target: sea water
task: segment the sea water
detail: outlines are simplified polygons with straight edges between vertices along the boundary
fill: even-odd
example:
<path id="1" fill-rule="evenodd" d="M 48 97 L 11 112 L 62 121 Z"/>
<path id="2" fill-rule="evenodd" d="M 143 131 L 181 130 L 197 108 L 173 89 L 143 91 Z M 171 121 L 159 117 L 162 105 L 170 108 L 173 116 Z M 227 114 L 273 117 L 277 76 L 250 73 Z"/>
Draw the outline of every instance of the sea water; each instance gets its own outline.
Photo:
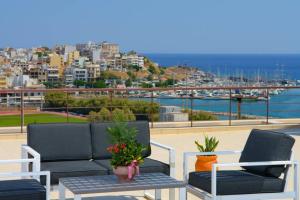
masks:
<path id="1" fill-rule="evenodd" d="M 210 72 L 222 76 L 242 76 L 252 78 L 259 76 L 260 78 L 277 79 L 300 80 L 300 55 L 296 54 L 267 54 L 257 55 L 251 54 L 247 55 L 243 54 L 232 54 L 228 55 L 220 54 L 146 54 L 151 60 L 163 66 L 168 66 L 183 65 L 196 67 L 204 71 Z M 300 117 L 300 90 L 296 89 L 291 90 L 287 90 L 278 95 L 271 96 L 269 103 L 269 116 L 276 118 L 289 118 Z M 193 101 L 193 108 L 197 110 L 203 110 L 217 112 L 229 112 L 229 100 L 204 100 L 198 99 Z M 262 116 L 267 116 L 267 101 L 244 101 L 241 108 L 242 114 Z M 156 101 L 163 105 L 174 105 L 189 108 L 190 106 L 190 101 L 179 99 L 156 99 Z M 237 112 L 237 102 L 232 100 L 232 112 Z M 227 118 L 222 116 L 219 118 Z"/>

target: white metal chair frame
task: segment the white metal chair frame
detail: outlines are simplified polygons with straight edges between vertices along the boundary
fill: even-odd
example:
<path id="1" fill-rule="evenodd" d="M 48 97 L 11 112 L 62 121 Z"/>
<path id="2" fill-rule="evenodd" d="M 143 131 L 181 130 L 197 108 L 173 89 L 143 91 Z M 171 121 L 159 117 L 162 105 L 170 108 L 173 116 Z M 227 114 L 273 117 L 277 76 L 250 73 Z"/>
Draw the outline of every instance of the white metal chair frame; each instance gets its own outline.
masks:
<path id="1" fill-rule="evenodd" d="M 187 186 L 187 191 L 198 197 L 202 199 L 209 200 L 242 200 L 265 199 L 284 199 L 291 198 L 295 200 L 299 200 L 299 182 L 298 178 L 299 166 L 298 162 L 293 160 L 291 155 L 291 159 L 287 161 L 277 161 L 255 162 L 228 163 L 221 163 L 213 164 L 211 178 L 212 176 L 211 185 L 211 193 L 209 193 L 193 186 L 188 184 Z M 222 167 L 232 167 L 255 166 L 263 166 L 266 165 L 284 165 L 288 167 L 293 167 L 294 170 L 293 191 L 287 191 L 288 178 L 288 172 L 289 170 L 285 170 L 283 179 L 285 180 L 285 187 L 283 192 L 277 193 L 267 193 L 251 194 L 229 195 L 217 195 L 217 168 Z M 188 183 L 189 173 L 188 158 L 192 156 L 219 155 L 242 154 L 242 151 L 220 151 L 216 152 L 184 152 L 183 172 L 184 182 Z"/>
<path id="2" fill-rule="evenodd" d="M 30 147 L 26 145 L 22 145 L 21 149 L 22 153 L 22 159 L 28 159 L 28 154 L 29 154 L 33 157 L 29 160 L 31 160 L 33 164 L 32 169 L 33 173 L 35 172 L 39 172 L 41 167 L 41 161 L 40 154 Z M 170 176 L 174 178 L 175 178 L 175 150 L 172 148 L 168 146 L 152 141 L 150 141 L 150 144 L 154 146 L 168 151 L 169 155 L 169 161 L 168 163 L 170 167 Z M 161 199 L 161 190 L 157 189 L 154 196 L 149 193 L 145 191 L 144 196 L 149 199 Z M 175 189 L 169 189 L 169 198 L 173 200 L 175 199 Z M 27 172 L 28 172 L 29 168 L 28 163 L 22 163 L 22 171 Z M 51 187 L 52 190 L 58 190 L 58 186 L 56 185 Z M 39 179 L 39 176 L 36 176 L 37 179 Z M 49 186 L 50 184 L 50 178 L 49 180 Z"/>
<path id="3" fill-rule="evenodd" d="M 46 176 L 46 200 L 50 200 L 50 172 L 48 171 L 40 171 L 35 168 L 35 171 L 31 172 L 25 171 L 22 170 L 24 169 L 22 166 L 22 168 L 21 172 L 10 172 L 0 173 L 0 177 L 22 177 L 23 179 L 29 177 L 31 177 L 39 181 L 40 181 L 40 176 Z M 37 164 L 37 160 L 33 158 L 22 159 L 8 160 L 0 160 L 0 164 L 14 164 L 12 163 L 20 164 L 23 166 L 25 166 L 27 163 L 27 167 L 29 163 L 33 163 L 33 167 L 34 166 Z"/>
<path id="4" fill-rule="evenodd" d="M 162 149 L 168 151 L 169 155 L 169 161 L 168 163 L 170 167 L 170 176 L 174 178 L 175 178 L 176 175 L 175 160 L 176 162 L 175 157 L 176 154 L 175 149 L 166 145 L 161 144 L 154 141 L 150 141 L 150 144 L 154 146 Z M 161 199 L 161 191 L 162 190 L 159 189 L 155 190 L 155 194 L 154 196 L 149 193 L 145 191 L 144 193 L 144 197 L 148 199 L 153 199 L 157 200 Z M 171 200 L 175 200 L 175 189 L 169 189 L 169 199 Z"/>

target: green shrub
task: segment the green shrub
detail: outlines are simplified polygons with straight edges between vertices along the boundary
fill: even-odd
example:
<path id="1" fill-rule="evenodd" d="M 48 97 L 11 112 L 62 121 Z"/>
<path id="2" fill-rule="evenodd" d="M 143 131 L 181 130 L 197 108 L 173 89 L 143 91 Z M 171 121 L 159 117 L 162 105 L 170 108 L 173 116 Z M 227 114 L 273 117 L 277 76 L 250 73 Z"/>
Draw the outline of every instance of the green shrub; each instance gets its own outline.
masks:
<path id="1" fill-rule="evenodd" d="M 111 115 L 110 111 L 106 108 L 105 107 L 101 109 L 100 112 L 91 111 L 88 116 L 88 120 L 91 122 L 99 122 L 110 121 Z"/>
<path id="2" fill-rule="evenodd" d="M 117 108 L 113 110 L 112 115 L 112 120 L 115 121 L 134 121 L 136 120 L 135 116 L 131 110 L 127 108 L 123 109 L 119 109 Z"/>
<path id="3" fill-rule="evenodd" d="M 88 117 L 87 117 L 89 122 L 99 122 L 100 118 L 99 120 L 99 116 L 97 112 L 92 111 L 90 112 L 89 113 Z"/>
<path id="4" fill-rule="evenodd" d="M 67 103 L 67 99 L 70 100 L 71 100 L 71 98 L 67 98 L 67 97 L 66 93 L 60 92 L 49 92 L 45 94 L 45 100 L 47 107 L 56 107 L 54 108 L 66 107 Z"/>
<path id="5" fill-rule="evenodd" d="M 184 110 L 185 113 L 189 113 L 189 120 L 191 120 L 191 119 L 195 121 L 205 121 L 214 120 L 218 120 L 218 117 L 209 112 L 203 111 L 193 111 L 191 114 L 191 111 L 187 109 L 188 110 Z"/>
<path id="6" fill-rule="evenodd" d="M 117 97 L 112 97 L 112 102 L 108 96 L 101 96 L 89 98 L 75 97 L 70 94 L 68 97 L 65 93 L 59 92 L 48 92 L 45 97 L 45 102 L 44 109 L 48 108 L 52 110 L 55 108 L 60 108 L 60 110 L 64 110 L 68 104 L 69 110 L 70 111 L 78 114 L 89 115 L 91 111 L 95 112 L 99 112 L 101 108 L 105 107 L 106 108 L 117 108 L 122 110 L 126 108 L 129 109 L 131 114 L 147 115 L 151 113 L 154 115 L 159 113 L 159 104 L 154 102 L 153 104 L 150 102 L 146 101 L 126 99 Z"/>

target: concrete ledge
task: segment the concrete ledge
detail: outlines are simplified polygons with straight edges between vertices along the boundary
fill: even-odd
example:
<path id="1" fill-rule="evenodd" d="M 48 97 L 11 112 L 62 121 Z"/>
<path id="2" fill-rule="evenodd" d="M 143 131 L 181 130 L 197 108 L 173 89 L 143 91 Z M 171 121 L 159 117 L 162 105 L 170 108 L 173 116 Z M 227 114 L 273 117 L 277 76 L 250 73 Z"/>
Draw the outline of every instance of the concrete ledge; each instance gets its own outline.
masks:
<path id="1" fill-rule="evenodd" d="M 270 124 L 268 125 L 251 125 L 229 126 L 222 126 L 200 127 L 185 127 L 163 128 L 152 128 L 150 129 L 151 135 L 156 135 L 177 134 L 181 134 L 202 133 L 212 133 L 221 132 L 225 134 L 227 133 L 225 132 L 230 132 L 230 133 L 234 132 L 238 133 L 240 131 L 245 131 L 253 129 L 263 129 L 268 130 L 277 129 L 298 128 L 300 129 L 300 125 L 290 124 Z M 26 139 L 27 137 L 27 133 L 15 133 L 11 132 L 3 134 L 5 133 L 0 134 L 0 140 L 2 139 L 4 140 L 9 139 L 13 140 L 20 139 Z"/>
<path id="2" fill-rule="evenodd" d="M 151 129 L 151 134 L 185 134 L 205 132 L 205 133 L 214 132 L 228 132 L 233 131 L 237 132 L 238 131 L 242 131 L 254 129 L 263 129 L 268 130 L 277 129 L 296 128 L 300 128 L 300 125 L 290 124 L 270 124 L 268 125 L 251 125 L 231 126 L 224 126 L 204 127 L 197 127 L 171 128 L 155 128 Z"/>
<path id="3" fill-rule="evenodd" d="M 150 121 L 150 126 L 152 126 L 155 128 L 179 128 L 192 127 L 190 126 L 197 127 L 206 127 L 225 126 L 229 126 L 229 121 L 227 120 L 218 120 L 214 121 L 196 121 L 190 122 L 192 121 L 178 122 L 154 122 L 153 125 Z M 288 119 L 269 119 L 268 124 L 266 123 L 266 119 L 261 119 L 241 120 L 232 120 L 231 123 L 232 126 L 255 125 L 284 124 L 288 124 L 288 125 L 292 124 L 296 124 L 300 125 L 300 119 L 298 118 L 290 118 Z"/>
<path id="4" fill-rule="evenodd" d="M 18 133 L 9 133 L 7 134 L 0 134 L 0 140 L 22 140 L 27 139 L 27 133 L 22 133 L 24 134 Z"/>

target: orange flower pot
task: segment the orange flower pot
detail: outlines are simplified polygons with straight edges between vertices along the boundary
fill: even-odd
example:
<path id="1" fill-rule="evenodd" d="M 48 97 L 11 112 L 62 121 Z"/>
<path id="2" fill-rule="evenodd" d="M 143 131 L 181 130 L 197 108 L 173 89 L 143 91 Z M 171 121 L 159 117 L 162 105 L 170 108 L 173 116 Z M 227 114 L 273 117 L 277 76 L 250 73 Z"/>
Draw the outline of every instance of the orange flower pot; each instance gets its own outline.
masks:
<path id="1" fill-rule="evenodd" d="M 197 172 L 204 171 L 211 171 L 212 169 L 212 165 L 216 163 L 217 163 L 217 156 L 215 155 L 213 156 L 197 156 L 197 160 L 195 164 L 195 171 L 199 171 Z"/>

